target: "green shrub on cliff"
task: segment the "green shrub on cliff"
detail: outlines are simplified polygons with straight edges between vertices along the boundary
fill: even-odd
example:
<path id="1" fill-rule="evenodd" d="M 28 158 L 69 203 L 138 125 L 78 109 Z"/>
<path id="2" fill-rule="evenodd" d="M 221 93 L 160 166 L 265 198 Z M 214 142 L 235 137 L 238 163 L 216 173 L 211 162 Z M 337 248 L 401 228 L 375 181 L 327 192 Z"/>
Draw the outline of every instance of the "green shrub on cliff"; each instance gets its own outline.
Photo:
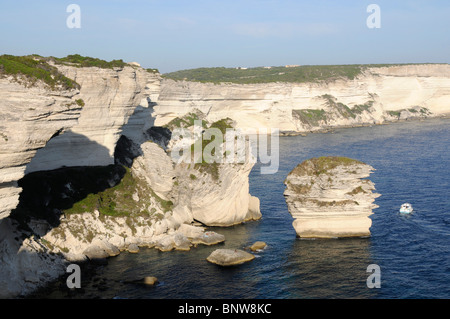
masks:
<path id="1" fill-rule="evenodd" d="M 218 67 L 214 68 L 200 68 L 188 70 L 184 70 L 168 73 L 163 75 L 164 77 L 176 80 L 184 80 L 201 82 L 220 83 L 228 82 L 242 84 L 260 83 L 281 82 L 294 82 L 301 83 L 308 82 L 327 81 L 339 78 L 345 78 L 352 79 L 361 73 L 362 67 L 359 65 L 339 65 L 337 66 L 302 66 L 289 68 L 283 66 L 267 68 L 259 67 L 244 69 Z"/>
<path id="2" fill-rule="evenodd" d="M 365 111 L 369 111 L 372 106 L 373 106 L 374 102 L 375 101 L 371 100 L 363 104 L 359 105 L 355 105 L 351 110 L 354 114 L 360 114 L 364 112 Z"/>
<path id="3" fill-rule="evenodd" d="M 327 117 L 326 113 L 323 109 L 318 110 L 314 109 L 305 109 L 301 110 L 292 110 L 293 115 L 298 117 L 302 123 L 311 125 L 312 126 L 318 126 L 320 121 L 325 121 L 326 123 Z"/>
<path id="4" fill-rule="evenodd" d="M 394 111 L 390 110 L 386 111 L 387 115 L 398 119 L 400 118 L 402 112 L 407 111 L 414 114 L 415 116 L 426 117 L 432 114 L 427 108 L 418 106 L 417 107 L 405 109 L 402 109 Z"/>
<path id="5" fill-rule="evenodd" d="M 243 68 L 207 67 L 193 69 L 183 70 L 163 74 L 163 77 L 179 81 L 183 80 L 207 83 L 221 83 L 254 84 L 259 83 L 282 82 L 307 83 L 308 82 L 327 82 L 339 79 L 349 79 L 351 80 L 355 78 L 368 68 L 375 67 L 386 67 L 396 65 L 382 64 L 365 65 L 355 64 L 353 65 L 305 65 L 293 67 L 280 66 Z"/>
<path id="6" fill-rule="evenodd" d="M 8 141 L 8 139 L 7 135 L 1 132 L 0 133 L 0 137 L 1 137 L 6 141 Z"/>
<path id="7" fill-rule="evenodd" d="M 228 82 L 242 84 L 281 82 L 294 82 L 298 83 L 328 81 L 335 80 L 340 78 L 353 79 L 360 74 L 366 66 L 360 65 L 306 65 L 295 67 L 286 67 L 282 66 L 274 67 L 258 67 L 245 69 L 220 67 L 210 68 L 200 68 L 173 72 L 164 74 L 163 77 L 178 80 L 184 80 L 200 82 L 221 83 Z"/>
<path id="8" fill-rule="evenodd" d="M 101 59 L 89 57 L 82 56 L 78 54 L 70 55 L 63 58 L 58 58 L 52 57 L 56 64 L 66 64 L 73 65 L 77 67 L 90 67 L 109 68 L 113 68 L 117 67 L 122 68 L 128 65 L 122 59 L 109 61 L 109 62 Z"/>
<path id="9" fill-rule="evenodd" d="M 162 199 L 144 182 L 134 176 L 129 168 L 123 167 L 126 171 L 121 181 L 115 186 L 95 194 L 90 194 L 83 199 L 77 202 L 70 208 L 64 211 L 68 214 L 74 214 L 86 212 L 91 212 L 98 210 L 100 214 L 111 216 L 129 216 L 133 214 L 149 213 L 146 209 L 151 203 L 151 199 L 155 200 L 163 211 L 166 212 L 172 209 L 174 203 Z M 138 194 L 139 204 L 133 197 L 134 194 Z M 144 210 L 138 206 L 145 206 Z"/>
<path id="10" fill-rule="evenodd" d="M 80 88 L 79 84 L 60 73 L 56 67 L 50 65 L 46 60 L 46 59 L 37 55 L 23 56 L 1 55 L 0 58 L 0 77 L 11 76 L 18 82 L 23 84 L 28 87 L 36 85 L 38 81 L 41 81 L 49 86 L 51 90 L 62 89 L 73 89 Z"/>
<path id="11" fill-rule="evenodd" d="M 82 107 L 85 106 L 85 103 L 83 99 L 79 99 L 75 100 L 75 101 L 77 105 Z"/>
<path id="12" fill-rule="evenodd" d="M 232 120 L 229 118 L 225 118 L 212 123 L 210 126 L 210 128 L 218 128 L 222 133 L 225 137 L 226 131 L 228 129 L 232 129 L 233 127 L 233 120 Z"/>
<path id="13" fill-rule="evenodd" d="M 219 179 L 219 167 L 220 163 L 216 162 L 216 156 L 219 156 L 219 154 L 215 154 L 215 148 L 212 152 L 212 157 L 206 156 L 204 150 L 206 146 L 210 144 L 214 140 L 209 140 L 204 138 L 196 140 L 197 141 L 191 145 L 191 154 L 195 154 L 196 149 L 197 150 L 201 151 L 201 163 L 195 163 L 194 168 L 202 172 L 210 174 L 214 181 Z M 194 156 L 191 158 L 194 159 Z"/>
<path id="14" fill-rule="evenodd" d="M 305 161 L 298 165 L 294 168 L 293 173 L 299 175 L 299 176 L 306 175 L 310 176 L 315 175 L 327 174 L 331 170 L 339 166 L 349 166 L 355 164 L 365 164 L 360 161 L 345 157 L 333 156 L 324 156 L 310 159 Z"/>
<path id="15" fill-rule="evenodd" d="M 205 120 L 201 120 L 199 112 L 190 112 L 181 117 L 177 117 L 173 119 L 168 123 L 164 126 L 172 131 L 177 128 L 187 128 L 193 126 L 195 123 L 195 121 L 201 121 L 202 127 L 206 127 L 207 126 L 207 122 Z"/>
<path id="16" fill-rule="evenodd" d="M 156 74 L 160 72 L 159 71 L 157 68 L 147 68 L 146 71 L 150 73 Z"/>
<path id="17" fill-rule="evenodd" d="M 337 102 L 337 100 L 334 96 L 327 94 L 320 96 L 324 99 L 325 99 L 328 106 L 333 108 L 337 110 L 344 118 L 355 118 L 356 116 L 350 108 L 346 105 L 340 102 Z"/>
<path id="18" fill-rule="evenodd" d="M 196 149 L 201 149 L 202 155 L 202 159 L 201 163 L 196 163 L 194 168 L 199 170 L 200 172 L 204 172 L 210 174 L 213 179 L 217 181 L 219 178 L 219 171 L 220 161 L 222 158 L 222 154 L 216 154 L 216 148 L 214 147 L 211 151 L 211 156 L 207 156 L 210 154 L 205 154 L 204 149 L 211 143 L 213 143 L 216 137 L 212 139 L 208 139 L 204 137 L 198 140 L 193 144 L 191 146 L 191 150 L 192 154 Z M 216 128 L 220 130 L 224 138 L 227 129 L 233 128 L 233 121 L 229 118 L 225 118 L 212 123 L 208 128 Z"/>
<path id="19" fill-rule="evenodd" d="M 309 125 L 313 127 L 318 126 L 322 123 L 319 122 L 328 122 L 326 121 L 334 116 L 330 114 L 330 110 L 334 110 L 344 118 L 351 118 L 355 119 L 359 115 L 367 111 L 368 113 L 374 104 L 374 100 L 370 100 L 365 103 L 360 105 L 356 105 L 351 108 L 343 103 L 337 101 L 337 100 L 334 96 L 327 94 L 321 96 L 322 99 L 325 100 L 326 106 L 326 110 L 322 109 L 306 109 L 292 110 L 292 115 L 297 118 L 303 123 Z"/>

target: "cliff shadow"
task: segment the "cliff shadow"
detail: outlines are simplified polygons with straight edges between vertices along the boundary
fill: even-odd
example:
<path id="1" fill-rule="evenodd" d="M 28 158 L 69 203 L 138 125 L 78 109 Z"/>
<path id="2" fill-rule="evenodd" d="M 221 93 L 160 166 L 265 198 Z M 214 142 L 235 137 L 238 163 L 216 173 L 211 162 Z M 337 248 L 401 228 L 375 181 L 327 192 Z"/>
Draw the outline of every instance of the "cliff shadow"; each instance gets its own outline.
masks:
<path id="1" fill-rule="evenodd" d="M 47 221 L 50 227 L 57 227 L 65 210 L 72 208 L 74 204 L 84 199 L 90 194 L 95 194 L 117 185 L 126 173 L 126 169 L 122 165 L 111 164 L 87 166 L 79 165 L 66 166 L 62 165 L 56 169 L 34 171 L 27 173 L 28 167 L 25 176 L 17 182 L 22 189 L 17 207 L 11 213 L 9 218 L 15 219 L 19 224 L 22 231 L 32 231 L 28 225 L 31 219 Z M 89 157 L 111 158 L 109 150 L 105 147 L 93 141 L 82 135 L 69 131 L 71 138 L 75 139 L 77 145 L 83 144 L 88 145 L 91 152 Z M 40 160 L 44 162 L 32 164 L 33 169 L 44 168 L 46 164 L 50 167 L 56 166 L 68 154 L 52 154 L 49 161 L 45 161 L 45 154 L 43 151 L 40 156 L 32 159 L 31 163 Z M 87 161 L 82 153 L 77 157 L 71 157 L 69 161 L 72 165 L 78 162 L 83 163 Z M 69 142 L 64 148 L 70 148 Z M 51 162 L 54 158 L 57 162 Z"/>
<path id="2" fill-rule="evenodd" d="M 56 134 L 48 141 L 44 147 L 38 150 L 26 167 L 25 174 L 41 171 L 58 169 L 62 167 L 89 166 L 105 166 L 114 163 L 112 152 L 105 146 L 97 142 L 82 134 L 69 130 L 61 134 Z"/>
<path id="3" fill-rule="evenodd" d="M 102 196 L 89 196 L 93 194 L 99 194 L 118 185 L 123 179 L 127 172 L 127 168 L 131 167 L 134 159 L 142 154 L 141 143 L 151 140 L 165 147 L 170 139 L 171 131 L 165 128 L 153 127 L 152 108 L 137 107 L 122 129 L 123 133 L 116 144 L 113 156 L 108 148 L 90 139 L 86 136 L 72 131 L 59 132 L 50 139 L 45 147 L 37 151 L 35 155 L 26 168 L 24 177 L 17 182 L 22 189 L 19 199 L 19 204 L 1 224 L 6 229 L 0 237 L 0 260 L 12 258 L 14 264 L 20 264 L 22 259 L 27 260 L 36 259 L 36 267 L 45 269 L 54 267 L 55 262 L 49 259 L 48 263 L 38 264 L 43 260 L 47 260 L 49 256 L 54 256 L 55 260 L 62 257 L 57 254 L 43 255 L 26 251 L 18 254 L 24 240 L 31 237 L 40 238 L 59 225 L 67 213 L 78 213 L 73 211 L 76 206 L 79 213 L 93 211 L 101 206 Z M 8 269 L 4 268 L 4 272 L 0 271 L 0 283 L 3 279 L 9 285 Z M 20 291 L 26 281 L 14 283 Z M 43 283 L 42 278 L 36 277 L 36 281 Z M 20 273 L 20 268 L 11 271 Z M 60 271 L 65 272 L 61 267 Z"/>
<path id="4" fill-rule="evenodd" d="M 103 192 L 118 185 L 122 180 L 136 157 L 142 155 L 141 144 L 150 140 L 165 148 L 172 135 L 169 129 L 161 127 L 153 127 L 154 120 L 151 115 L 153 108 L 138 106 L 122 128 L 122 134 L 116 144 L 113 156 L 111 156 L 109 149 L 83 135 L 70 131 L 54 136 L 45 147 L 39 150 L 27 166 L 24 177 L 18 181 L 18 186 L 22 188 L 17 207 L 12 211 L 9 217 L 17 221 L 20 229 L 23 233 L 34 234 L 28 223 L 33 219 L 35 224 L 44 221 L 48 223 L 47 230 L 35 235 L 43 236 L 53 228 L 58 227 L 61 219 L 68 211 L 81 213 L 83 209 L 88 213 L 100 207 L 102 203 L 92 201 L 89 195 Z M 102 201 L 101 196 L 93 200 Z M 76 210 L 72 208 L 77 204 Z"/>
<path id="5" fill-rule="evenodd" d="M 116 145 L 114 153 L 114 158 L 115 164 L 131 167 L 135 158 L 144 154 L 143 153 L 141 147 L 144 142 L 151 141 L 166 149 L 172 135 L 171 131 L 167 128 L 163 127 L 153 126 L 155 120 L 152 116 L 153 111 L 153 107 L 147 107 L 137 106 L 125 125 L 122 127 L 122 133 Z"/>
<path id="6" fill-rule="evenodd" d="M 38 239 L 45 235 L 54 228 L 60 225 L 60 221 L 64 218 L 67 210 L 73 209 L 75 204 L 84 202 L 90 194 L 95 194 L 117 185 L 126 173 L 126 169 L 120 165 L 111 164 L 104 166 L 83 166 L 61 167 L 51 170 L 35 171 L 27 174 L 16 183 L 22 188 L 17 207 L 11 211 L 10 216 L 0 221 L 0 228 L 1 232 L 0 241 L 0 285 L 5 287 L 0 296 L 8 298 L 19 296 L 22 292 L 48 283 L 65 273 L 64 258 L 59 254 L 53 254 L 45 249 L 39 252 L 34 250 L 22 249 L 25 240 L 32 238 Z M 96 150 L 96 155 L 106 158 L 110 153 L 107 148 L 92 141 L 82 135 L 71 133 L 79 142 L 89 144 Z M 100 203 L 96 202 L 86 202 L 94 207 Z M 73 157 L 72 164 L 77 159 Z M 42 273 L 49 274 L 42 277 Z"/>

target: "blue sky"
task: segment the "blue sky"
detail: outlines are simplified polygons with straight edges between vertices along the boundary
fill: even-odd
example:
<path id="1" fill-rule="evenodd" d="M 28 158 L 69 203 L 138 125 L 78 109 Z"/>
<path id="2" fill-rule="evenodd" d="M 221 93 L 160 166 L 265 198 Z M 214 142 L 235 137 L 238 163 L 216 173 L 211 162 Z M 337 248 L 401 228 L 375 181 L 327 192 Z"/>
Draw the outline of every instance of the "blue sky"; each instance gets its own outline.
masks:
<path id="1" fill-rule="evenodd" d="M 388 1 L 340 0 L 317 0 L 313 1 L 275 0 L 189 0 L 55 0 L 25 1 L 0 1 L 0 54 L 22 55 L 35 53 L 40 55 L 61 57 L 76 53 L 108 60 L 123 59 L 128 62 L 137 61 L 144 67 L 157 68 L 164 73 L 182 69 L 217 66 L 234 67 L 275 66 L 289 64 L 340 64 L 371 63 L 450 62 L 450 0 L 392 0 Z M 69 29 L 65 23 L 70 13 L 66 12 L 67 5 L 74 3 L 81 7 L 81 29 Z M 369 29 L 366 24 L 368 4 L 378 4 L 381 10 L 381 29 Z"/>

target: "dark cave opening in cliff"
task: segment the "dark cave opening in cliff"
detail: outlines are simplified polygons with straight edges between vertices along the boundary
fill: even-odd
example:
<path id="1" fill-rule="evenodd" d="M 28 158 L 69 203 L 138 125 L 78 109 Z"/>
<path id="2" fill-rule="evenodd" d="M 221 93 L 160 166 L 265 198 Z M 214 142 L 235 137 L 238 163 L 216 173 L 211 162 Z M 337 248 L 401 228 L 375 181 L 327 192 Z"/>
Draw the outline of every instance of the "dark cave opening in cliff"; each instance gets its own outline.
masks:
<path id="1" fill-rule="evenodd" d="M 131 168 L 135 158 L 142 154 L 139 145 L 122 134 L 117 143 L 114 152 L 114 164 L 103 166 L 89 166 L 63 167 L 53 170 L 30 172 L 17 182 L 22 189 L 17 207 L 11 212 L 10 217 L 18 222 L 20 229 L 26 232 L 33 232 L 28 224 L 31 219 L 45 221 L 53 228 L 59 226 L 61 217 L 65 217 L 65 211 L 73 211 L 76 204 L 89 211 L 102 207 L 102 203 L 96 201 L 102 201 L 101 195 L 99 199 L 91 194 L 98 194 L 111 189 L 121 183 L 127 173 L 127 169 Z M 160 127 L 152 127 L 145 132 L 146 139 L 160 142 L 166 145 L 170 138 L 171 134 L 170 130 Z M 85 201 L 88 207 L 82 207 Z M 90 195 L 95 202 L 89 200 Z"/>
<path id="2" fill-rule="evenodd" d="M 64 210 L 72 208 L 74 204 L 84 199 L 90 194 L 96 194 L 117 185 L 125 174 L 126 170 L 122 165 L 113 164 L 106 166 L 80 167 L 66 167 L 49 171 L 42 171 L 30 173 L 24 176 L 18 183 L 22 190 L 19 200 L 19 204 L 12 212 L 10 217 L 16 220 L 23 230 L 30 230 L 27 224 L 31 218 L 39 220 L 45 220 L 53 227 L 58 227 L 61 215 L 64 215 Z"/>

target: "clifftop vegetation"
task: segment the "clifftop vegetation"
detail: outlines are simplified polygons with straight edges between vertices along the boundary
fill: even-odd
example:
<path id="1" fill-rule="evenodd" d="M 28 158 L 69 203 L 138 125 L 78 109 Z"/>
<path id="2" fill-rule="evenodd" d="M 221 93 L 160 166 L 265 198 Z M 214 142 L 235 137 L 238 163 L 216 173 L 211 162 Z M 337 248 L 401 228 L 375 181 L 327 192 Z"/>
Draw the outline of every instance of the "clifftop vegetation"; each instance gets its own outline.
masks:
<path id="1" fill-rule="evenodd" d="M 24 56 L 5 55 L 0 55 L 0 77 L 13 76 L 14 80 L 28 87 L 32 87 L 36 85 L 39 80 L 48 85 L 52 90 L 63 89 L 75 89 L 81 87 L 75 81 L 64 76 L 54 65 L 67 65 L 75 67 L 95 67 L 107 69 L 122 68 L 129 65 L 121 59 L 117 60 L 107 61 L 101 59 L 73 54 L 62 58 L 50 57 L 43 57 L 36 54 Z M 154 73 L 158 73 L 158 69 L 146 69 L 147 72 Z"/>
<path id="2" fill-rule="evenodd" d="M 61 58 L 49 57 L 57 64 L 61 64 L 72 65 L 78 67 L 87 67 L 112 68 L 118 67 L 121 68 L 127 65 L 122 59 L 109 61 L 109 62 L 101 59 L 89 57 L 82 56 L 78 54 L 68 55 L 67 57 Z"/>
<path id="3" fill-rule="evenodd" d="M 328 81 L 332 81 L 340 78 L 349 79 L 354 79 L 366 69 L 370 67 L 380 67 L 391 66 L 387 64 L 367 65 L 356 65 L 308 65 L 288 67 L 284 66 L 270 67 L 240 68 L 228 68 L 222 67 L 204 68 L 200 68 L 178 71 L 164 74 L 163 77 L 175 80 L 184 80 L 207 83 L 223 83 L 227 82 L 239 84 L 269 83 L 272 82 L 291 82 L 298 83 Z"/>
<path id="4" fill-rule="evenodd" d="M 321 174 L 325 174 L 338 166 L 348 166 L 356 164 L 358 165 L 363 163 L 357 160 L 351 159 L 346 157 L 332 156 L 324 156 L 310 159 L 303 162 L 295 167 L 292 173 L 300 176 L 305 175 L 313 176 L 313 175 L 317 176 Z"/>
<path id="5" fill-rule="evenodd" d="M 75 81 L 66 77 L 58 71 L 58 69 L 48 63 L 47 59 L 37 55 L 22 56 L 2 55 L 0 57 L 0 77 L 12 76 L 16 81 L 28 87 L 32 87 L 39 81 L 41 81 L 48 85 L 52 90 L 63 89 L 75 89 L 81 87 Z"/>

